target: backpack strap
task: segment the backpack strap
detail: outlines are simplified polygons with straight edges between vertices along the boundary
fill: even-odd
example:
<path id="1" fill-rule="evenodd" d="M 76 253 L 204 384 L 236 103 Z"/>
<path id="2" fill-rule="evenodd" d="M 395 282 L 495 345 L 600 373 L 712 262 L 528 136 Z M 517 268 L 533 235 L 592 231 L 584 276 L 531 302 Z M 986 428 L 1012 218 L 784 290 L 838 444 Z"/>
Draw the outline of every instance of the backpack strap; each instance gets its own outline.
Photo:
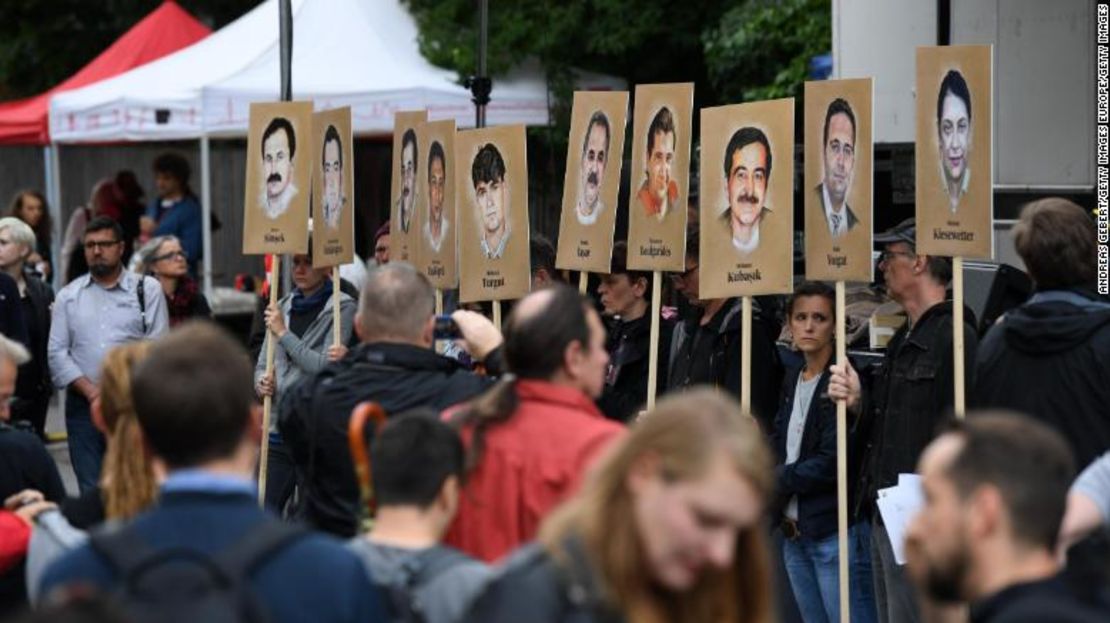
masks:
<path id="1" fill-rule="evenodd" d="M 411 590 L 430 582 L 442 573 L 458 565 L 473 560 L 469 556 L 453 548 L 445 546 L 437 546 L 411 558 L 401 566 L 401 580 Z"/>
<path id="2" fill-rule="evenodd" d="M 299 525 L 268 519 L 249 529 L 247 534 L 231 546 L 214 557 L 216 564 L 231 578 L 247 578 L 257 568 L 271 559 L 271 557 L 295 541 L 309 534 L 308 530 Z"/>
<path id="3" fill-rule="evenodd" d="M 147 333 L 148 327 L 146 316 L 145 285 L 145 275 L 139 274 L 138 276 L 137 295 L 142 323 L 142 329 L 144 336 Z"/>
<path id="4" fill-rule="evenodd" d="M 125 581 L 129 582 L 152 566 L 169 559 L 189 559 L 207 568 L 226 583 L 231 584 L 246 578 L 255 568 L 269 559 L 271 555 L 308 533 L 304 528 L 268 519 L 250 530 L 246 535 L 224 551 L 216 554 L 209 554 L 192 548 L 182 547 L 155 549 L 132 528 L 109 531 L 98 531 L 91 534 L 89 541 L 90 547 L 107 561 Z"/>

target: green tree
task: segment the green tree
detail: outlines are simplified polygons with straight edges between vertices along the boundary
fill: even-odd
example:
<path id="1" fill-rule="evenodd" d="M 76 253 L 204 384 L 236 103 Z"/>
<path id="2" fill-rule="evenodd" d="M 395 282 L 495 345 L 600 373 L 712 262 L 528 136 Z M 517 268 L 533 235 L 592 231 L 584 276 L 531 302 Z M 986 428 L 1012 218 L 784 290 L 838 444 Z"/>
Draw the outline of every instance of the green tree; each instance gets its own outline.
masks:
<path id="1" fill-rule="evenodd" d="M 724 13 L 719 25 L 708 28 L 703 37 L 706 62 L 710 80 L 718 96 L 725 102 L 755 101 L 787 97 L 801 97 L 803 84 L 809 73 L 809 61 L 814 57 L 828 52 L 831 47 L 831 8 L 828 0 L 751 0 Z"/>
<path id="2" fill-rule="evenodd" d="M 50 88 L 84 66 L 145 15 L 159 6 L 161 0 L 5 0 L 0 26 L 0 99 L 10 99 L 32 95 Z M 213 29 L 218 29 L 257 4 L 259 0 L 178 0 L 181 6 Z"/>

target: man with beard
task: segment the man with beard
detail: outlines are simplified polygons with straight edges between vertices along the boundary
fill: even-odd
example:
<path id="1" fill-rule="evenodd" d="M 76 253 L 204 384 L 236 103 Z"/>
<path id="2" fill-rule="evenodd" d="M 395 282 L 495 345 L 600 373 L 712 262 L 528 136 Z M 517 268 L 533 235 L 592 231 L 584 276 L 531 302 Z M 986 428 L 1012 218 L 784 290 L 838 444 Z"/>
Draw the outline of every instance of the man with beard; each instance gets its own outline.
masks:
<path id="1" fill-rule="evenodd" d="M 277 219 L 285 213 L 298 190 L 292 182 L 296 141 L 294 130 L 290 121 L 282 117 L 275 117 L 263 132 L 262 147 L 264 190 L 260 198 L 260 207 L 268 218 Z"/>
<path id="2" fill-rule="evenodd" d="M 968 158 L 972 140 L 970 90 L 960 71 L 950 70 L 945 76 L 939 89 L 937 105 L 937 124 L 939 155 L 946 193 L 949 199 L 951 213 L 956 213 L 960 199 L 968 190 L 970 178 Z"/>
<path id="3" fill-rule="evenodd" d="M 968 419 L 933 441 L 922 455 L 919 466 L 924 492 L 924 506 L 909 525 L 906 540 L 907 569 L 932 597 L 945 602 L 970 602 L 970 620 L 974 623 L 1052 621 L 1056 623 L 1080 623 L 1110 620 L 1110 612 L 1080 598 L 1059 575 L 1060 563 L 1055 551 L 1069 485 L 1074 474 L 1073 460 L 1063 439 L 1044 425 L 1010 412 L 970 414 Z"/>
<path id="4" fill-rule="evenodd" d="M 575 213 L 579 223 L 583 225 L 593 225 L 605 208 L 600 196 L 600 190 L 604 177 L 609 154 L 610 128 L 607 116 L 601 111 L 596 111 L 590 118 L 585 135 L 581 160 L 580 176 L 580 188 Z"/>
<path id="5" fill-rule="evenodd" d="M 343 193 L 343 160 L 340 135 L 334 125 L 329 125 L 325 132 L 322 161 L 323 178 L 325 182 L 322 209 L 323 220 L 329 229 L 338 229 L 343 206 L 346 202 L 346 198 Z"/>
<path id="6" fill-rule="evenodd" d="M 409 128 L 404 133 L 402 137 L 402 146 L 400 163 L 402 184 L 401 195 L 396 201 L 396 213 L 400 223 L 401 231 L 406 234 L 409 232 L 415 203 L 417 166 L 418 153 L 416 135 L 413 129 Z"/>
<path id="7" fill-rule="evenodd" d="M 85 228 L 83 243 L 89 273 L 71 282 L 59 292 L 54 303 L 47 350 L 51 376 L 55 386 L 66 391 L 65 412 L 70 458 L 82 493 L 97 486 L 105 444 L 103 436 L 92 424 L 89 405 L 99 396 L 99 374 L 102 360 L 113 347 L 131 341 L 159 336 L 167 331 L 168 321 L 166 302 L 159 282 L 152 277 L 136 275 L 124 269 L 121 261 L 123 250 L 123 228 L 111 218 L 101 216 L 93 219 Z"/>
<path id="8" fill-rule="evenodd" d="M 823 133 L 824 156 L 823 161 L 824 171 L 822 183 L 818 184 L 814 189 L 822 207 L 822 215 L 827 224 L 831 237 L 837 238 L 849 232 L 859 222 L 847 203 L 847 197 L 854 173 L 855 139 L 855 116 L 849 104 L 841 98 L 836 98 L 830 104 L 827 110 Z"/>
<path id="9" fill-rule="evenodd" d="M 511 231 L 508 221 L 507 184 L 505 177 L 506 168 L 503 158 L 495 145 L 488 143 L 481 148 L 475 157 L 472 166 L 472 180 L 474 187 L 476 209 L 481 223 L 480 242 L 482 256 L 489 259 L 500 259 L 504 254 Z"/>
<path id="10" fill-rule="evenodd" d="M 771 211 L 765 204 L 768 183 L 771 171 L 772 157 L 769 143 L 763 131 L 753 127 L 744 127 L 733 134 L 725 150 L 724 169 L 728 202 L 728 206 L 721 215 L 719 221 L 729 234 L 733 247 L 744 256 L 758 249 L 760 239 L 760 223 Z"/>
<path id="11" fill-rule="evenodd" d="M 434 141 L 431 145 L 429 151 L 428 173 L 429 205 L 428 218 L 424 226 L 424 235 L 430 247 L 435 253 L 439 253 L 446 238 L 450 224 L 444 216 L 446 177 L 445 153 L 440 142 Z"/>

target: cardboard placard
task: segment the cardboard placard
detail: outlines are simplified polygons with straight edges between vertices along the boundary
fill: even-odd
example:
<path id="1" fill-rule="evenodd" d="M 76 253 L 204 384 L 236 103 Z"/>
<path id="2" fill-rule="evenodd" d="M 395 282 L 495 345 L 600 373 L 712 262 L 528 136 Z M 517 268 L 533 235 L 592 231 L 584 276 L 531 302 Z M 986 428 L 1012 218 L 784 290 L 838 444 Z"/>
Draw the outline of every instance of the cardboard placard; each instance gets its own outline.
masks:
<path id="1" fill-rule="evenodd" d="M 313 202 L 313 267 L 335 266 L 352 262 L 354 258 L 354 161 L 350 106 L 313 114 L 314 155 L 312 188 Z"/>
<path id="2" fill-rule="evenodd" d="M 873 100 L 872 79 L 864 79 L 805 82 L 805 173 L 804 198 L 806 277 L 812 280 L 870 282 L 873 278 L 872 243 L 873 170 L 872 121 Z"/>
<path id="3" fill-rule="evenodd" d="M 605 273 L 610 271 L 612 249 L 621 172 L 628 103 L 628 92 L 575 92 L 569 133 L 568 148 L 556 268 Z"/>
<path id="4" fill-rule="evenodd" d="M 525 127 L 518 125 L 472 130 L 457 133 L 455 139 L 455 167 L 457 218 L 459 224 L 460 302 L 518 299 L 528 294 L 531 284 L 529 245 L 528 182 L 527 173 Z"/>
<path id="5" fill-rule="evenodd" d="M 709 299 L 791 292 L 793 273 L 793 204 L 794 102 L 793 98 L 701 109 L 699 299 Z"/>
<path id="6" fill-rule="evenodd" d="M 629 204 L 628 269 L 640 270 L 683 271 L 684 264 L 693 98 L 693 83 L 678 84 L 640 85 L 636 86 L 631 167 L 630 176 L 632 192 Z"/>
<path id="7" fill-rule="evenodd" d="M 312 102 L 251 103 L 247 148 L 247 168 L 244 203 L 243 254 L 306 253 L 308 245 L 308 223 L 312 158 L 311 153 Z"/>
<path id="8" fill-rule="evenodd" d="M 458 220 L 456 216 L 456 182 L 454 171 L 456 165 L 454 149 L 456 128 L 454 119 L 419 124 L 417 131 L 419 144 L 428 146 L 427 155 L 421 162 L 424 172 L 418 179 L 417 223 L 420 233 L 417 239 L 417 267 L 437 289 L 450 289 L 458 286 L 457 251 Z"/>
<path id="9" fill-rule="evenodd" d="M 419 232 L 416 222 L 418 179 L 424 172 L 421 158 L 426 156 L 426 147 L 419 144 L 416 128 L 427 119 L 427 110 L 420 111 L 400 111 L 395 113 L 393 140 L 393 168 L 391 180 L 391 249 L 390 254 L 393 261 L 415 262 L 416 238 Z"/>
<path id="10" fill-rule="evenodd" d="M 933 255 L 974 258 L 991 258 L 993 248 L 993 202 L 992 119 L 993 105 L 992 46 L 918 47 L 916 61 L 917 115 L 916 148 L 916 210 L 917 252 Z"/>

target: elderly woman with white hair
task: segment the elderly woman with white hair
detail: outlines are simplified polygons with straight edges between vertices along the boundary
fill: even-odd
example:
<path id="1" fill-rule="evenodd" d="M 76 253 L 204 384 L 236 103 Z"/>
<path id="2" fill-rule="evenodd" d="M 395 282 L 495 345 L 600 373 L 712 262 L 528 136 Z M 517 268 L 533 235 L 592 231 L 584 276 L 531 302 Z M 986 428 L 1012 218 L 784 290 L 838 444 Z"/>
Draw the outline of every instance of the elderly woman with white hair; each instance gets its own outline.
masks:
<path id="1" fill-rule="evenodd" d="M 47 360 L 47 345 L 51 323 L 51 308 L 55 295 L 50 285 L 40 279 L 28 264 L 37 247 L 37 239 L 32 227 L 17 217 L 0 218 L 0 271 L 11 277 L 16 283 L 19 294 L 18 302 L 26 329 L 26 343 L 32 360 L 20 366 L 14 401 L 11 406 L 13 419 L 29 422 L 40 437 L 44 439 L 45 423 L 49 402 L 54 390 L 51 382 Z"/>
<path id="2" fill-rule="evenodd" d="M 187 320 L 194 318 L 211 318 L 212 313 L 206 298 L 199 290 L 197 282 L 189 276 L 188 257 L 177 237 L 170 235 L 154 237 L 140 248 L 133 259 L 133 270 L 138 273 L 149 274 L 158 279 L 161 284 L 166 297 L 169 315 L 169 323 L 171 328 Z"/>

